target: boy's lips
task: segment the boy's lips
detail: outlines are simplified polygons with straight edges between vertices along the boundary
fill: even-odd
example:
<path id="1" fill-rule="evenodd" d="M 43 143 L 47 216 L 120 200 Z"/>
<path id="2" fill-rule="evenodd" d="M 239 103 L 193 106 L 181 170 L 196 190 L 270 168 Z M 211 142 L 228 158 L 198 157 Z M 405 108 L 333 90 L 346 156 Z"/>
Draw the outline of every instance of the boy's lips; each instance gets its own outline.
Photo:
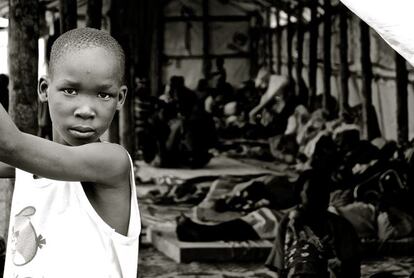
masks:
<path id="1" fill-rule="evenodd" d="M 78 138 L 87 138 L 91 137 L 95 134 L 95 130 L 93 128 L 86 126 L 77 126 L 69 128 L 69 132 L 73 135 Z"/>

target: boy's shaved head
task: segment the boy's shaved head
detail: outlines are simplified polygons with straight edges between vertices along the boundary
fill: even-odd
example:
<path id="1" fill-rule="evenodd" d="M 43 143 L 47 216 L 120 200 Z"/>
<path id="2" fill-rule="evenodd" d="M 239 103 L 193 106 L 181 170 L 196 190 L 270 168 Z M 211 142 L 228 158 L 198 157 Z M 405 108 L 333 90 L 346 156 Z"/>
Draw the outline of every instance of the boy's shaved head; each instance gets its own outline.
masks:
<path id="1" fill-rule="evenodd" d="M 52 46 L 49 65 L 49 75 L 52 77 L 56 66 L 60 58 L 69 53 L 73 53 L 84 49 L 98 47 L 103 48 L 114 55 L 119 62 L 120 70 L 120 81 L 124 83 L 125 65 L 125 57 L 123 49 L 120 45 L 108 32 L 96 29 L 85 27 L 87 28 L 77 28 L 64 33 L 56 39 Z"/>

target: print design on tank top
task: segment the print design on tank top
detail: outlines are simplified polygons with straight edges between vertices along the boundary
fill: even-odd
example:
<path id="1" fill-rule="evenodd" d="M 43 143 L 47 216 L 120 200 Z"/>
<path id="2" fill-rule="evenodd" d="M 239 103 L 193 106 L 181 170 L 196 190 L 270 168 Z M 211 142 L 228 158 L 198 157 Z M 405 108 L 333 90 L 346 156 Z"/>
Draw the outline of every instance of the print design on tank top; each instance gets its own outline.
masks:
<path id="1" fill-rule="evenodd" d="M 17 266 L 22 266 L 27 264 L 32 261 L 36 254 L 38 248 L 42 248 L 46 244 L 46 240 L 41 235 L 37 236 L 36 231 L 32 224 L 29 217 L 34 215 L 36 211 L 35 207 L 29 206 L 21 210 L 15 217 L 15 221 L 14 225 L 12 229 L 12 257 L 13 263 Z"/>

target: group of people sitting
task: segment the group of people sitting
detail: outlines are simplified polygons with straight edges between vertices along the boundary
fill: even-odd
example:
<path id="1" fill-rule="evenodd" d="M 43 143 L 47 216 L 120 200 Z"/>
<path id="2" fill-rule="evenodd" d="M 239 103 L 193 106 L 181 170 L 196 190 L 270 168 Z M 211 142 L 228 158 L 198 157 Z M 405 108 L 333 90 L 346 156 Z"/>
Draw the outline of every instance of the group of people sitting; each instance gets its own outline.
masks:
<path id="1" fill-rule="evenodd" d="M 288 117 L 292 114 L 294 107 L 294 100 L 290 96 L 293 83 L 285 84 L 284 80 L 276 84 L 271 84 L 272 88 L 268 89 L 260 84 L 256 85 L 257 81 L 250 80 L 243 83 L 241 87 L 237 89 L 226 81 L 226 73 L 219 59 L 217 65 L 218 71 L 212 74 L 210 78 L 201 79 L 196 89 L 192 90 L 185 86 L 185 79 L 181 76 L 172 76 L 160 97 L 151 96 L 148 87 L 148 82 L 144 79 L 136 78 L 135 109 L 137 148 L 141 158 L 152 165 L 162 167 L 170 167 L 199 168 L 205 166 L 209 161 L 211 156 L 210 152 L 211 148 L 222 150 L 222 146 L 218 141 L 237 138 L 266 139 L 271 136 L 282 133 L 286 127 Z M 263 97 L 267 98 L 266 103 L 262 102 Z M 254 112 L 258 106 L 260 111 Z M 283 94 L 283 98 L 276 94 Z"/>
<path id="2" fill-rule="evenodd" d="M 269 147 L 243 148 L 241 155 L 269 160 L 280 160 L 284 162 L 293 162 L 293 158 L 298 150 L 299 146 L 304 146 L 302 152 L 309 156 L 316 141 L 314 137 L 321 129 L 325 128 L 325 123 L 333 117 L 336 102 L 333 98 L 333 108 L 328 114 L 326 110 L 318 109 L 311 113 L 305 106 L 306 88 L 301 81 L 302 95 L 295 95 L 295 83 L 283 76 L 272 75 L 258 81 L 246 81 L 241 88 L 236 89 L 226 81 L 226 75 L 224 70 L 218 72 L 216 77 L 211 79 L 217 82 L 215 86 L 209 86 L 211 80 L 201 79 L 195 91 L 185 86 L 185 79 L 181 76 L 172 76 L 163 93 L 160 97 L 150 96 L 147 81 L 137 78 L 136 85 L 135 111 L 137 147 L 140 158 L 154 166 L 178 168 L 200 168 L 205 166 L 212 156 L 212 149 L 222 152 L 230 150 L 222 143 L 234 139 L 269 140 Z"/>
<path id="3" fill-rule="evenodd" d="M 260 152 L 278 163 L 288 164 L 295 174 L 269 175 L 234 185 L 228 194 L 212 200 L 207 200 L 211 193 L 195 208 L 197 219 L 191 219 L 183 215 L 177 221 L 177 237 L 183 241 L 243 240 L 256 239 L 275 239 L 275 244 L 266 264 L 284 277 L 327 277 L 334 272 L 337 277 L 360 277 L 361 238 L 376 238 L 381 241 L 414 235 L 414 208 L 410 201 L 414 194 L 414 190 L 409 186 L 414 178 L 412 155 L 414 151 L 413 145 L 399 146 L 394 142 L 388 142 L 381 138 L 369 141 L 361 139 L 358 107 L 351 109 L 339 117 L 335 99 L 330 99 L 328 110 L 321 107 L 321 98 L 312 111 L 308 110 L 302 94 L 293 94 L 295 83 L 282 76 L 270 76 L 267 91 L 257 87 L 253 81 L 245 83 L 241 89 L 235 91 L 220 74 L 215 90 L 208 88 L 206 80 L 201 81 L 196 92 L 186 88 L 182 77 L 175 76 L 171 78 L 169 87 L 159 99 L 151 98 L 142 88 L 139 94 L 137 109 L 139 113 L 150 113 L 137 119 L 150 119 L 138 125 L 144 160 L 160 167 L 183 167 L 196 168 L 205 166 L 211 158 L 210 149 L 218 146 L 218 139 L 242 136 L 268 140 Z M 217 219 L 205 217 L 206 204 L 208 209 L 220 215 Z M 209 190 L 219 190 L 219 182 Z M 145 108 L 151 102 L 151 109 Z"/>

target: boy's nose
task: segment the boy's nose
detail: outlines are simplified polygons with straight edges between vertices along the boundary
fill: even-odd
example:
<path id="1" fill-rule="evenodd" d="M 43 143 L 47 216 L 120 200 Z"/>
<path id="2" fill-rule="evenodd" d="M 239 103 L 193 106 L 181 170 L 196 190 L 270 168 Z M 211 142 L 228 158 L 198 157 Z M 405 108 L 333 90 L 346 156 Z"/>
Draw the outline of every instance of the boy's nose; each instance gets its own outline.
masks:
<path id="1" fill-rule="evenodd" d="M 75 110 L 74 115 L 81 118 L 86 119 L 94 118 L 96 114 L 95 113 L 93 109 L 89 105 L 85 104 L 83 105 L 82 105 Z"/>

